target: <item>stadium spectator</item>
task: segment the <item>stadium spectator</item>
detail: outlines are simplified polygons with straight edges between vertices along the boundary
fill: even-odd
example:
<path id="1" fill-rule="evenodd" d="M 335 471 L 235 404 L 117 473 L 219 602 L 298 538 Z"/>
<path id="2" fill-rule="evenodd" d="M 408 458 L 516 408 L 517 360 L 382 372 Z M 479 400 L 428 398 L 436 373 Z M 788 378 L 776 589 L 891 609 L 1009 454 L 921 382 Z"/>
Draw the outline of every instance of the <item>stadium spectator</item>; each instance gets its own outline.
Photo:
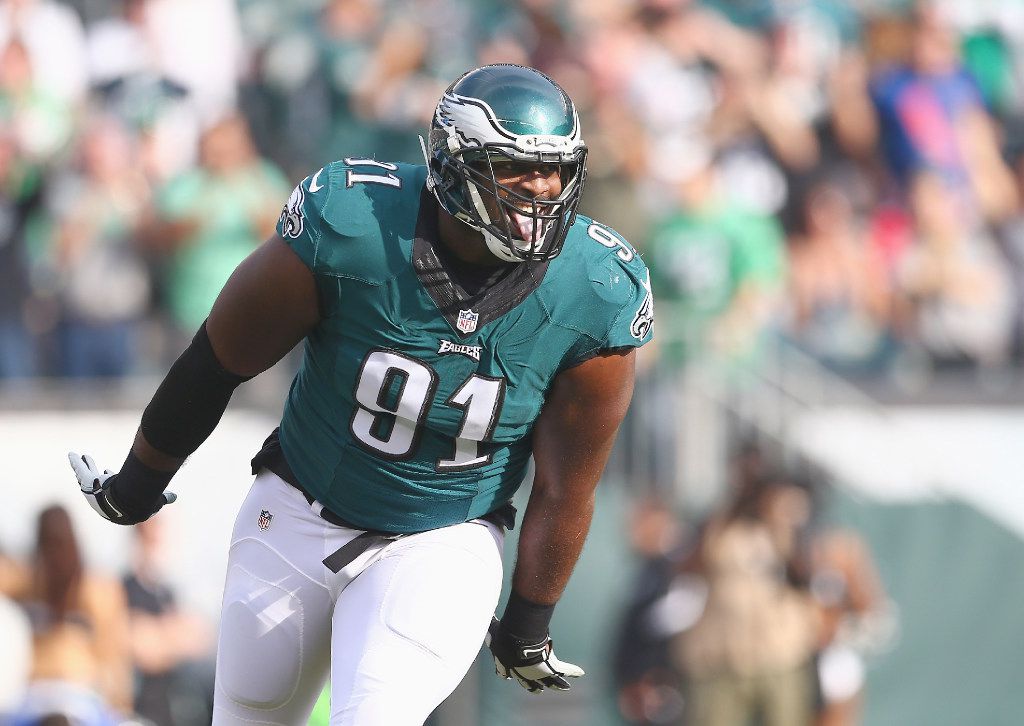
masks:
<path id="1" fill-rule="evenodd" d="M 867 680 L 865 654 L 878 650 L 891 640 L 893 622 L 882 584 L 865 541 L 855 532 L 848 529 L 822 528 L 814 534 L 811 544 L 811 568 L 810 591 L 820 612 L 821 630 L 816 664 L 819 698 L 818 726 L 856 726 L 861 723 L 865 684 Z"/>
<path id="2" fill-rule="evenodd" d="M 137 714 L 161 726 L 185 726 L 210 722 L 212 715 L 213 687 L 212 636 L 206 623 L 180 606 L 174 591 L 163 573 L 167 556 L 164 514 L 134 527 L 135 546 L 130 570 L 122 577 L 128 603 L 130 643 L 135 672 L 134 709 Z"/>
<path id="3" fill-rule="evenodd" d="M 693 3 L 687 3 L 677 9 L 650 2 L 638 11 L 634 20 L 609 31 L 613 52 L 605 55 L 602 43 L 590 48 L 591 66 L 600 69 L 610 90 L 638 121 L 644 151 L 642 173 L 637 176 L 645 194 L 650 195 L 655 205 L 661 202 L 671 207 L 677 202 L 673 194 L 660 192 L 664 188 L 672 189 L 710 164 L 714 151 L 708 130 L 716 107 L 714 69 L 718 63 L 727 63 L 732 57 L 741 57 L 747 37 Z"/>
<path id="4" fill-rule="evenodd" d="M 158 75 L 167 78 L 188 91 L 203 123 L 210 124 L 230 113 L 236 108 L 239 82 L 243 69 L 244 49 L 239 22 L 237 4 L 234 0 L 146 0 L 144 26 L 157 60 Z"/>
<path id="5" fill-rule="evenodd" d="M 431 37 L 414 18 L 396 16 L 383 26 L 378 42 L 371 50 L 362 73 L 352 90 L 355 113 L 376 126 L 377 143 L 396 157 L 414 159 L 418 144 L 412 130 L 419 128 L 430 119 L 431 100 L 443 92 L 445 84 L 431 74 L 428 65 Z"/>
<path id="6" fill-rule="evenodd" d="M 0 48 L 16 41 L 23 44 L 34 72 L 34 81 L 40 92 L 66 105 L 75 106 L 84 99 L 87 86 L 83 25 L 71 7 L 55 0 L 0 0 Z"/>
<path id="7" fill-rule="evenodd" d="M 963 66 L 959 56 L 957 37 L 936 2 L 925 0 L 915 5 L 910 32 L 910 41 L 904 62 L 881 69 L 871 81 L 871 94 L 878 111 L 881 148 L 890 169 L 903 190 L 908 192 L 919 172 L 934 173 L 950 186 L 951 193 L 986 218 L 1001 218 L 1012 211 L 1016 204 L 1016 194 L 1011 176 L 1000 156 L 996 129 L 975 80 Z"/>
<path id="8" fill-rule="evenodd" d="M 255 135 L 274 161 L 284 167 L 287 173 L 301 174 L 319 158 L 340 156 L 352 148 L 379 147 L 374 124 L 359 111 L 355 91 L 385 21 L 384 8 L 378 3 L 367 0 L 331 0 L 311 19 L 296 11 L 287 19 L 281 17 L 283 5 L 254 0 L 243 4 L 241 17 L 246 37 L 256 39 L 258 51 L 253 60 L 253 76 L 244 84 L 243 95 L 246 111 Z"/>
<path id="9" fill-rule="evenodd" d="M 615 216 L 618 228 L 627 239 L 634 240 L 641 250 L 649 232 L 653 208 L 663 211 L 664 195 L 659 195 L 649 175 L 648 157 L 654 152 L 641 110 L 628 95 L 629 74 L 639 54 L 653 53 L 653 44 L 647 42 L 647 34 L 640 21 L 641 12 L 626 5 L 593 3 L 577 7 L 577 14 L 582 16 L 584 7 L 595 14 L 582 21 L 586 36 L 592 40 L 580 52 L 589 84 L 582 95 L 581 112 L 585 126 L 592 131 L 588 143 L 594 161 L 588 171 L 587 188 L 580 210 L 593 217 Z M 665 77 L 668 89 L 673 79 Z M 679 98 L 688 104 L 689 96 Z"/>
<path id="10" fill-rule="evenodd" d="M 770 36 L 771 62 L 766 85 L 772 89 L 769 97 L 786 106 L 784 113 L 792 114 L 804 125 L 814 129 L 821 138 L 813 140 L 801 135 L 787 141 L 779 139 L 785 147 L 798 139 L 803 147 L 789 150 L 790 163 L 796 162 L 795 166 L 807 168 L 812 161 L 825 162 L 834 151 L 833 146 L 837 144 L 847 153 L 856 153 L 858 136 L 874 128 L 874 112 L 867 94 L 866 70 L 862 54 L 855 42 L 860 23 L 852 7 L 844 3 L 807 3 L 787 9 L 777 20 L 777 24 Z"/>
<path id="11" fill-rule="evenodd" d="M 787 242 L 788 279 L 785 330 L 798 346 L 836 371 L 849 374 L 879 373 L 892 349 L 893 291 L 881 252 L 871 244 L 864 219 L 858 216 L 853 196 L 842 179 L 831 175 L 821 175 L 807 180 L 804 188 L 798 188 L 792 202 L 795 212 Z"/>
<path id="12" fill-rule="evenodd" d="M 696 624 L 676 638 L 675 654 L 688 682 L 688 723 L 694 726 L 735 726 L 758 714 L 764 726 L 809 726 L 813 721 L 813 683 L 810 665 L 816 645 L 817 631 L 814 608 L 806 594 L 794 587 L 786 575 L 793 553 L 799 512 L 782 510 L 787 527 L 777 527 L 780 508 L 769 497 L 769 477 L 753 479 L 740 478 L 729 501 L 705 523 L 696 550 L 685 566 L 706 579 L 708 591 L 705 609 Z"/>
<path id="13" fill-rule="evenodd" d="M 783 58 L 773 58 L 772 47 L 759 39 L 747 39 L 743 52 L 748 61 L 723 66 L 718 78 L 715 109 L 709 127 L 709 136 L 713 144 L 723 190 L 737 203 L 754 212 L 764 215 L 776 214 L 784 207 L 788 192 L 787 172 L 796 173 L 810 169 L 819 158 L 818 145 L 809 116 L 802 112 L 783 74 Z M 783 56 L 777 47 L 775 55 Z"/>
<path id="14" fill-rule="evenodd" d="M 145 242 L 166 258 L 165 294 L 167 306 L 177 330 L 192 330 L 205 319 L 217 294 L 232 271 L 272 230 L 279 214 L 279 199 L 287 195 L 287 182 L 279 170 L 259 156 L 252 144 L 246 122 L 240 116 L 232 115 L 211 126 L 201 137 L 201 165 L 173 179 L 157 192 L 155 218 L 146 223 Z"/>
<path id="15" fill-rule="evenodd" d="M 141 165 L 151 183 L 161 183 L 195 165 L 200 126 L 199 113 L 187 88 L 167 75 L 161 64 L 154 36 L 149 27 L 150 0 L 119 0 L 120 12 L 87 27 L 87 44 L 90 82 L 94 103 L 122 120 L 129 128 L 137 130 Z"/>
<path id="16" fill-rule="evenodd" d="M 613 676 L 619 712 L 631 724 L 664 724 L 678 722 L 683 711 L 683 679 L 672 661 L 671 644 L 673 637 L 691 625 L 702 607 L 700 584 L 676 583 L 677 570 L 683 554 L 683 529 L 677 515 L 663 502 L 650 497 L 636 502 L 629 514 L 629 531 L 631 548 L 638 561 L 638 570 L 627 590 L 629 594 L 613 645 Z"/>
<path id="17" fill-rule="evenodd" d="M 968 363 L 991 367 L 1004 363 L 1009 355 L 1014 317 L 1012 284 L 1007 263 L 988 231 L 977 223 L 945 179 L 935 173 L 921 173 L 912 181 L 911 206 L 915 221 L 916 242 L 901 261 L 899 283 L 909 302 L 910 312 L 920 343 L 935 360 L 946 363 Z"/>
<path id="18" fill-rule="evenodd" d="M 123 591 L 118 583 L 86 571 L 69 515 L 63 507 L 56 505 L 45 508 L 39 515 L 35 555 L 30 568 L 20 577 L 7 578 L 8 595 L 19 602 L 26 611 L 32 626 L 33 661 L 25 700 L 13 719 L 13 724 L 34 724 L 45 715 L 62 714 L 88 726 L 113 726 L 117 721 L 116 713 L 130 714 L 130 669 L 126 628 L 127 615 Z"/>
<path id="19" fill-rule="evenodd" d="M 50 164 L 60 152 L 64 150 L 72 135 L 75 118 L 72 107 L 66 100 L 55 94 L 39 82 L 35 61 L 25 43 L 19 37 L 12 37 L 4 43 L 0 43 L 0 125 L 9 129 L 14 136 L 21 154 L 34 163 L 42 165 Z"/>
<path id="20" fill-rule="evenodd" d="M 775 218 L 747 210 L 725 195 L 716 166 L 706 166 L 678 184 L 678 207 L 656 224 L 646 245 L 652 272 L 652 280 L 660 309 L 673 311 L 668 324 L 676 330 L 671 338 L 682 342 L 679 346 L 666 348 L 672 358 L 690 358 L 705 355 L 724 362 L 749 362 L 755 358 L 774 313 L 783 279 L 783 239 L 780 226 Z"/>
<path id="21" fill-rule="evenodd" d="M 31 319 L 34 298 L 29 257 L 28 226 L 34 212 L 39 208 L 42 197 L 42 178 L 38 168 L 20 155 L 15 138 L 9 131 L 0 130 L 0 379 L 21 378 L 33 375 L 37 370 L 34 340 L 31 327 Z"/>
<path id="22" fill-rule="evenodd" d="M 135 140 L 116 118 L 97 114 L 83 128 L 79 148 L 79 163 L 55 178 L 51 191 L 49 208 L 56 228 L 52 264 L 60 284 L 61 304 L 59 374 L 71 378 L 122 377 L 134 370 L 138 356 L 138 325 L 149 304 L 149 274 L 138 250 L 137 229 L 151 200 L 147 180 L 140 170 Z"/>
<path id="23" fill-rule="evenodd" d="M 819 485 L 820 475 L 808 470 L 799 476 L 784 473 L 770 477 L 761 497 L 762 518 L 778 551 L 786 553 L 786 579 L 795 590 L 808 595 L 813 606 L 816 637 L 814 670 L 816 717 L 816 726 L 856 726 L 860 721 L 866 677 L 866 658 L 884 648 L 891 642 L 896 622 L 866 542 L 854 530 L 833 525 L 826 520 L 822 498 L 826 493 Z"/>

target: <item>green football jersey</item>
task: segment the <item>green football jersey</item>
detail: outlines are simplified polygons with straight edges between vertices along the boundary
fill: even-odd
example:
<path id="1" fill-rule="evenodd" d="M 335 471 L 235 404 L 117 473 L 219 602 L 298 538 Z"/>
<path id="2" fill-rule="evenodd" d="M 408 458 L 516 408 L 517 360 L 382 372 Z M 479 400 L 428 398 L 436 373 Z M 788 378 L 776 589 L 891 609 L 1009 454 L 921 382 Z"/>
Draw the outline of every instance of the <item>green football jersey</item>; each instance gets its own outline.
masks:
<path id="1" fill-rule="evenodd" d="M 638 347 L 652 338 L 653 307 L 648 270 L 632 247 L 609 228 L 578 215 L 560 255 L 551 261 L 515 263 L 504 277 L 475 294 L 466 294 L 437 251 L 437 204 L 425 187 L 426 167 L 349 158 L 325 166 L 298 185 L 289 198 L 278 225 L 278 233 L 314 273 L 320 298 L 321 322 L 306 339 L 303 363 L 291 386 L 280 429 L 280 443 L 286 462 L 300 484 L 327 508 L 361 528 L 411 533 L 449 525 L 484 515 L 506 504 L 524 479 L 531 451 L 531 431 L 555 375 L 607 349 Z"/>

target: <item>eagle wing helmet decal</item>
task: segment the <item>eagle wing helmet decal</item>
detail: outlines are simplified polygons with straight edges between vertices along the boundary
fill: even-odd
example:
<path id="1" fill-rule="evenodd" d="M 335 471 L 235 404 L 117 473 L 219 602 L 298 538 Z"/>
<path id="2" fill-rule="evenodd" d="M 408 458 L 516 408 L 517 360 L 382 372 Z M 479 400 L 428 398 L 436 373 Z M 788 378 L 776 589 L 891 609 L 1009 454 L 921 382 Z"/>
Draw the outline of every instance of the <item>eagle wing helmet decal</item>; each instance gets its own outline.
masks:
<path id="1" fill-rule="evenodd" d="M 494 111 L 485 101 L 469 98 L 453 93 L 445 93 L 436 109 L 436 118 L 439 125 L 455 130 L 454 136 L 450 135 L 449 142 L 450 151 L 457 152 L 460 147 L 479 147 L 494 141 L 496 135 L 511 143 L 517 151 L 534 156 L 539 152 L 572 153 L 581 145 L 578 115 L 573 107 L 573 131 L 568 135 L 556 135 L 536 134 L 516 135 L 505 128 Z"/>

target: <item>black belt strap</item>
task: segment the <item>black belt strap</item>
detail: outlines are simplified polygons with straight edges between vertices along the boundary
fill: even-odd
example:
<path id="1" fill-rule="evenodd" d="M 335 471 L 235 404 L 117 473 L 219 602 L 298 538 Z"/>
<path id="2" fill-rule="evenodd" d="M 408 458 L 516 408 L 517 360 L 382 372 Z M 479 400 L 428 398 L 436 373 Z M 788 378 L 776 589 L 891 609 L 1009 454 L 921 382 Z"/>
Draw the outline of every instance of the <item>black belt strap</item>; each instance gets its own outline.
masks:
<path id="1" fill-rule="evenodd" d="M 376 543 L 397 539 L 397 536 L 384 536 L 376 532 L 367 531 L 355 537 L 323 560 L 323 564 L 335 574 L 339 572 L 370 547 Z"/>
<path id="2" fill-rule="evenodd" d="M 393 540 L 416 533 L 397 533 L 369 530 L 361 533 L 323 560 L 323 564 L 336 574 L 369 548 L 378 542 Z M 319 516 L 326 521 L 337 526 L 350 529 L 361 529 L 358 525 L 350 523 L 321 504 L 291 476 L 285 476 L 261 459 L 267 447 L 252 461 L 254 474 L 265 466 L 287 483 L 299 491 L 311 506 L 319 503 Z M 516 510 L 510 501 L 506 504 L 479 518 L 506 530 L 510 530 L 514 528 Z M 268 440 L 276 439 L 276 430 Z"/>
<path id="3" fill-rule="evenodd" d="M 381 543 L 419 534 L 417 532 L 400 534 L 390 533 L 370 530 L 363 532 L 348 542 L 323 560 L 323 564 L 336 574 L 376 543 Z M 488 514 L 480 518 L 499 527 L 505 527 L 507 522 L 514 522 L 514 508 L 508 505 L 513 514 L 509 515 L 508 511 L 499 510 Z M 321 516 L 328 521 L 332 521 L 327 515 L 332 513 L 325 508 L 321 511 Z"/>

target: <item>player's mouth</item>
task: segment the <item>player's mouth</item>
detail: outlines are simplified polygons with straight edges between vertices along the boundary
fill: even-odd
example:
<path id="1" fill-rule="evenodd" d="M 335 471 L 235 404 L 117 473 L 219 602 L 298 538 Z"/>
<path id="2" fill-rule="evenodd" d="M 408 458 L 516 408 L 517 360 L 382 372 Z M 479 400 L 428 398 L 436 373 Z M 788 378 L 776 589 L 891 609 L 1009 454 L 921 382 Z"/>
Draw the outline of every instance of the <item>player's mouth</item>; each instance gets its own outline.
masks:
<path id="1" fill-rule="evenodd" d="M 538 219 L 534 216 L 532 207 L 518 208 L 508 207 L 507 217 L 513 237 L 526 242 L 534 243 L 543 239 L 547 232 L 551 221 L 550 219 Z"/>
<path id="2" fill-rule="evenodd" d="M 521 240 L 529 242 L 535 242 L 542 233 L 542 227 L 541 222 L 531 215 L 525 214 L 519 211 L 509 210 L 508 217 L 513 236 Z"/>

